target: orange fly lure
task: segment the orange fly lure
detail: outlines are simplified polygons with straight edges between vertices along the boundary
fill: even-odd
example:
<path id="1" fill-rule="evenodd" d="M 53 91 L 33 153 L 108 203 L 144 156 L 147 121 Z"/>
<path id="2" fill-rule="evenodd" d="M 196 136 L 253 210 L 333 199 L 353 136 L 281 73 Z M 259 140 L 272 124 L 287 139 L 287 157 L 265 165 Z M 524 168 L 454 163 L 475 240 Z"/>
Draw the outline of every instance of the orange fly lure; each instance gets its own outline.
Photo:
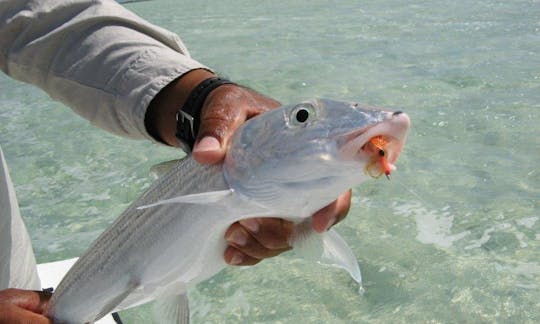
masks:
<path id="1" fill-rule="evenodd" d="M 386 139 L 381 136 L 376 136 L 371 138 L 369 143 L 374 154 L 377 149 L 378 151 L 378 159 L 376 159 L 366 167 L 367 171 L 371 176 L 378 177 L 383 173 L 385 174 L 387 178 L 388 178 L 392 170 L 391 164 L 387 161 L 386 157 L 386 153 L 385 149 L 388 143 Z M 379 166 L 378 170 L 378 174 L 374 175 L 372 173 L 373 168 L 377 166 L 377 161 Z"/>

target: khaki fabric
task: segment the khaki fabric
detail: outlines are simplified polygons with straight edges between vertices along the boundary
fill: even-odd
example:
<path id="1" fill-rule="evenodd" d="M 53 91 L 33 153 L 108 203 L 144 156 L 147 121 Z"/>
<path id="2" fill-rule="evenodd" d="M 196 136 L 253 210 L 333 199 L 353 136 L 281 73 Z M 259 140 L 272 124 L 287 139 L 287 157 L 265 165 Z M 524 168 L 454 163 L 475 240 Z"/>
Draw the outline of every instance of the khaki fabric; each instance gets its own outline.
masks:
<path id="1" fill-rule="evenodd" d="M 148 105 L 154 96 L 166 85 L 183 74 L 193 69 L 206 67 L 191 58 L 187 49 L 176 34 L 149 23 L 114 1 L 98 0 L 0 0 L 0 69 L 15 79 L 38 86 L 45 91 L 54 99 L 62 102 L 95 125 L 108 131 L 126 137 L 151 139 L 144 126 L 144 116 Z"/>
<path id="2" fill-rule="evenodd" d="M 34 85 L 45 91 L 54 99 L 62 102 L 95 125 L 115 134 L 130 138 L 153 139 L 147 132 L 144 125 L 144 118 L 147 106 L 155 95 L 166 85 L 190 70 L 207 67 L 191 58 L 187 49 L 177 35 L 144 20 L 112 0 L 0 0 L 0 69 L 9 76 Z M 0 289 L 11 287 L 38 289 L 40 285 L 31 244 L 17 204 L 16 197 L 2 152 L 0 171 Z"/>
<path id="3" fill-rule="evenodd" d="M 16 288 L 36 290 L 42 289 L 37 272 L 36 263 L 31 243 L 25 226 L 21 218 L 14 189 L 9 175 L 6 162 L 0 146 L 0 290 L 7 288 Z"/>

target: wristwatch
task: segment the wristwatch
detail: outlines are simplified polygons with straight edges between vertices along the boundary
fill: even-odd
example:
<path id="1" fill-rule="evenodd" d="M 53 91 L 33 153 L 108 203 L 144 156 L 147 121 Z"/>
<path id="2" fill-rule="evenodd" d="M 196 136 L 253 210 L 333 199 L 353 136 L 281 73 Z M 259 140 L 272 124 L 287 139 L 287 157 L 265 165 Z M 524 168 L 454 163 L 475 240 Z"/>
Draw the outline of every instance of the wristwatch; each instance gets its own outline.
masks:
<path id="1" fill-rule="evenodd" d="M 191 92 L 183 106 L 176 114 L 176 137 L 182 150 L 188 153 L 192 151 L 199 130 L 201 110 L 205 100 L 209 93 L 222 85 L 236 83 L 220 77 L 211 77 L 198 84 Z"/>

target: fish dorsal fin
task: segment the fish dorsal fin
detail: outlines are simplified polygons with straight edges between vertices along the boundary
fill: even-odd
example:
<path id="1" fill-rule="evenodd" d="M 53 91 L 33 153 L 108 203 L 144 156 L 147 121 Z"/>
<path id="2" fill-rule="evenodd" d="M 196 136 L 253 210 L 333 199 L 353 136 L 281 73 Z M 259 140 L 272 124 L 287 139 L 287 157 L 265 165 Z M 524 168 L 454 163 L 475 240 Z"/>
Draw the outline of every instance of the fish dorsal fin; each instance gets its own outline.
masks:
<path id="1" fill-rule="evenodd" d="M 161 205 L 168 204 L 176 203 L 197 204 L 210 204 L 218 202 L 223 199 L 231 195 L 235 191 L 232 189 L 228 189 L 226 190 L 214 191 L 201 193 L 191 194 L 185 195 L 163 200 L 158 201 L 154 203 L 137 207 L 137 209 L 144 209 Z"/>
<path id="2" fill-rule="evenodd" d="M 360 291 L 363 291 L 362 286 L 362 281 L 360 269 L 356 257 L 349 246 L 339 234 L 332 229 L 321 234 L 316 233 L 312 230 L 310 221 L 308 220 L 296 225 L 293 237 L 291 244 L 299 256 L 305 259 L 315 261 L 319 263 L 332 266 L 346 270 L 350 275 L 360 286 Z"/>
<path id="3" fill-rule="evenodd" d="M 185 156 L 184 158 L 171 160 L 169 161 L 162 162 L 154 165 L 150 168 L 150 175 L 156 179 L 160 178 L 165 174 L 175 167 L 179 162 L 185 159 Z"/>

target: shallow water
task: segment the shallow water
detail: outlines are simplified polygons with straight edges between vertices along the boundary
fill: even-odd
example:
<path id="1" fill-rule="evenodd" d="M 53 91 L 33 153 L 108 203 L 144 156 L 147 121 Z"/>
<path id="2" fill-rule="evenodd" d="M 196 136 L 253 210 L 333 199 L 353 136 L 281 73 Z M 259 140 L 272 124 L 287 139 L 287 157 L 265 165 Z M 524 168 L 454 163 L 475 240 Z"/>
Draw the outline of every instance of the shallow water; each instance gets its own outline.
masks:
<path id="1" fill-rule="evenodd" d="M 287 103 L 313 97 L 347 99 L 407 111 L 413 122 L 409 140 L 391 181 L 382 180 L 366 183 L 354 190 L 353 207 L 347 219 L 337 227 L 358 257 L 363 272 L 366 294 L 359 296 L 355 284 L 343 271 L 323 267 L 295 258 L 293 252 L 249 268 L 230 268 L 190 291 L 194 323 L 293 322 L 341 323 L 415 322 L 540 323 L 540 112 L 540 1 L 410 1 L 402 5 L 389 1 L 308 1 L 270 2 L 226 1 L 221 2 L 156 0 L 125 5 L 149 20 L 180 34 L 194 57 L 235 80 Z M 147 175 L 150 165 L 179 156 L 174 150 L 115 137 L 93 127 L 37 89 L 13 81 L 2 75 L 0 79 L 0 141 L 12 173 L 24 218 L 29 228 L 39 263 L 77 256 L 151 182 Z M 139 309 L 123 315 L 135 323 L 149 316 Z"/>

